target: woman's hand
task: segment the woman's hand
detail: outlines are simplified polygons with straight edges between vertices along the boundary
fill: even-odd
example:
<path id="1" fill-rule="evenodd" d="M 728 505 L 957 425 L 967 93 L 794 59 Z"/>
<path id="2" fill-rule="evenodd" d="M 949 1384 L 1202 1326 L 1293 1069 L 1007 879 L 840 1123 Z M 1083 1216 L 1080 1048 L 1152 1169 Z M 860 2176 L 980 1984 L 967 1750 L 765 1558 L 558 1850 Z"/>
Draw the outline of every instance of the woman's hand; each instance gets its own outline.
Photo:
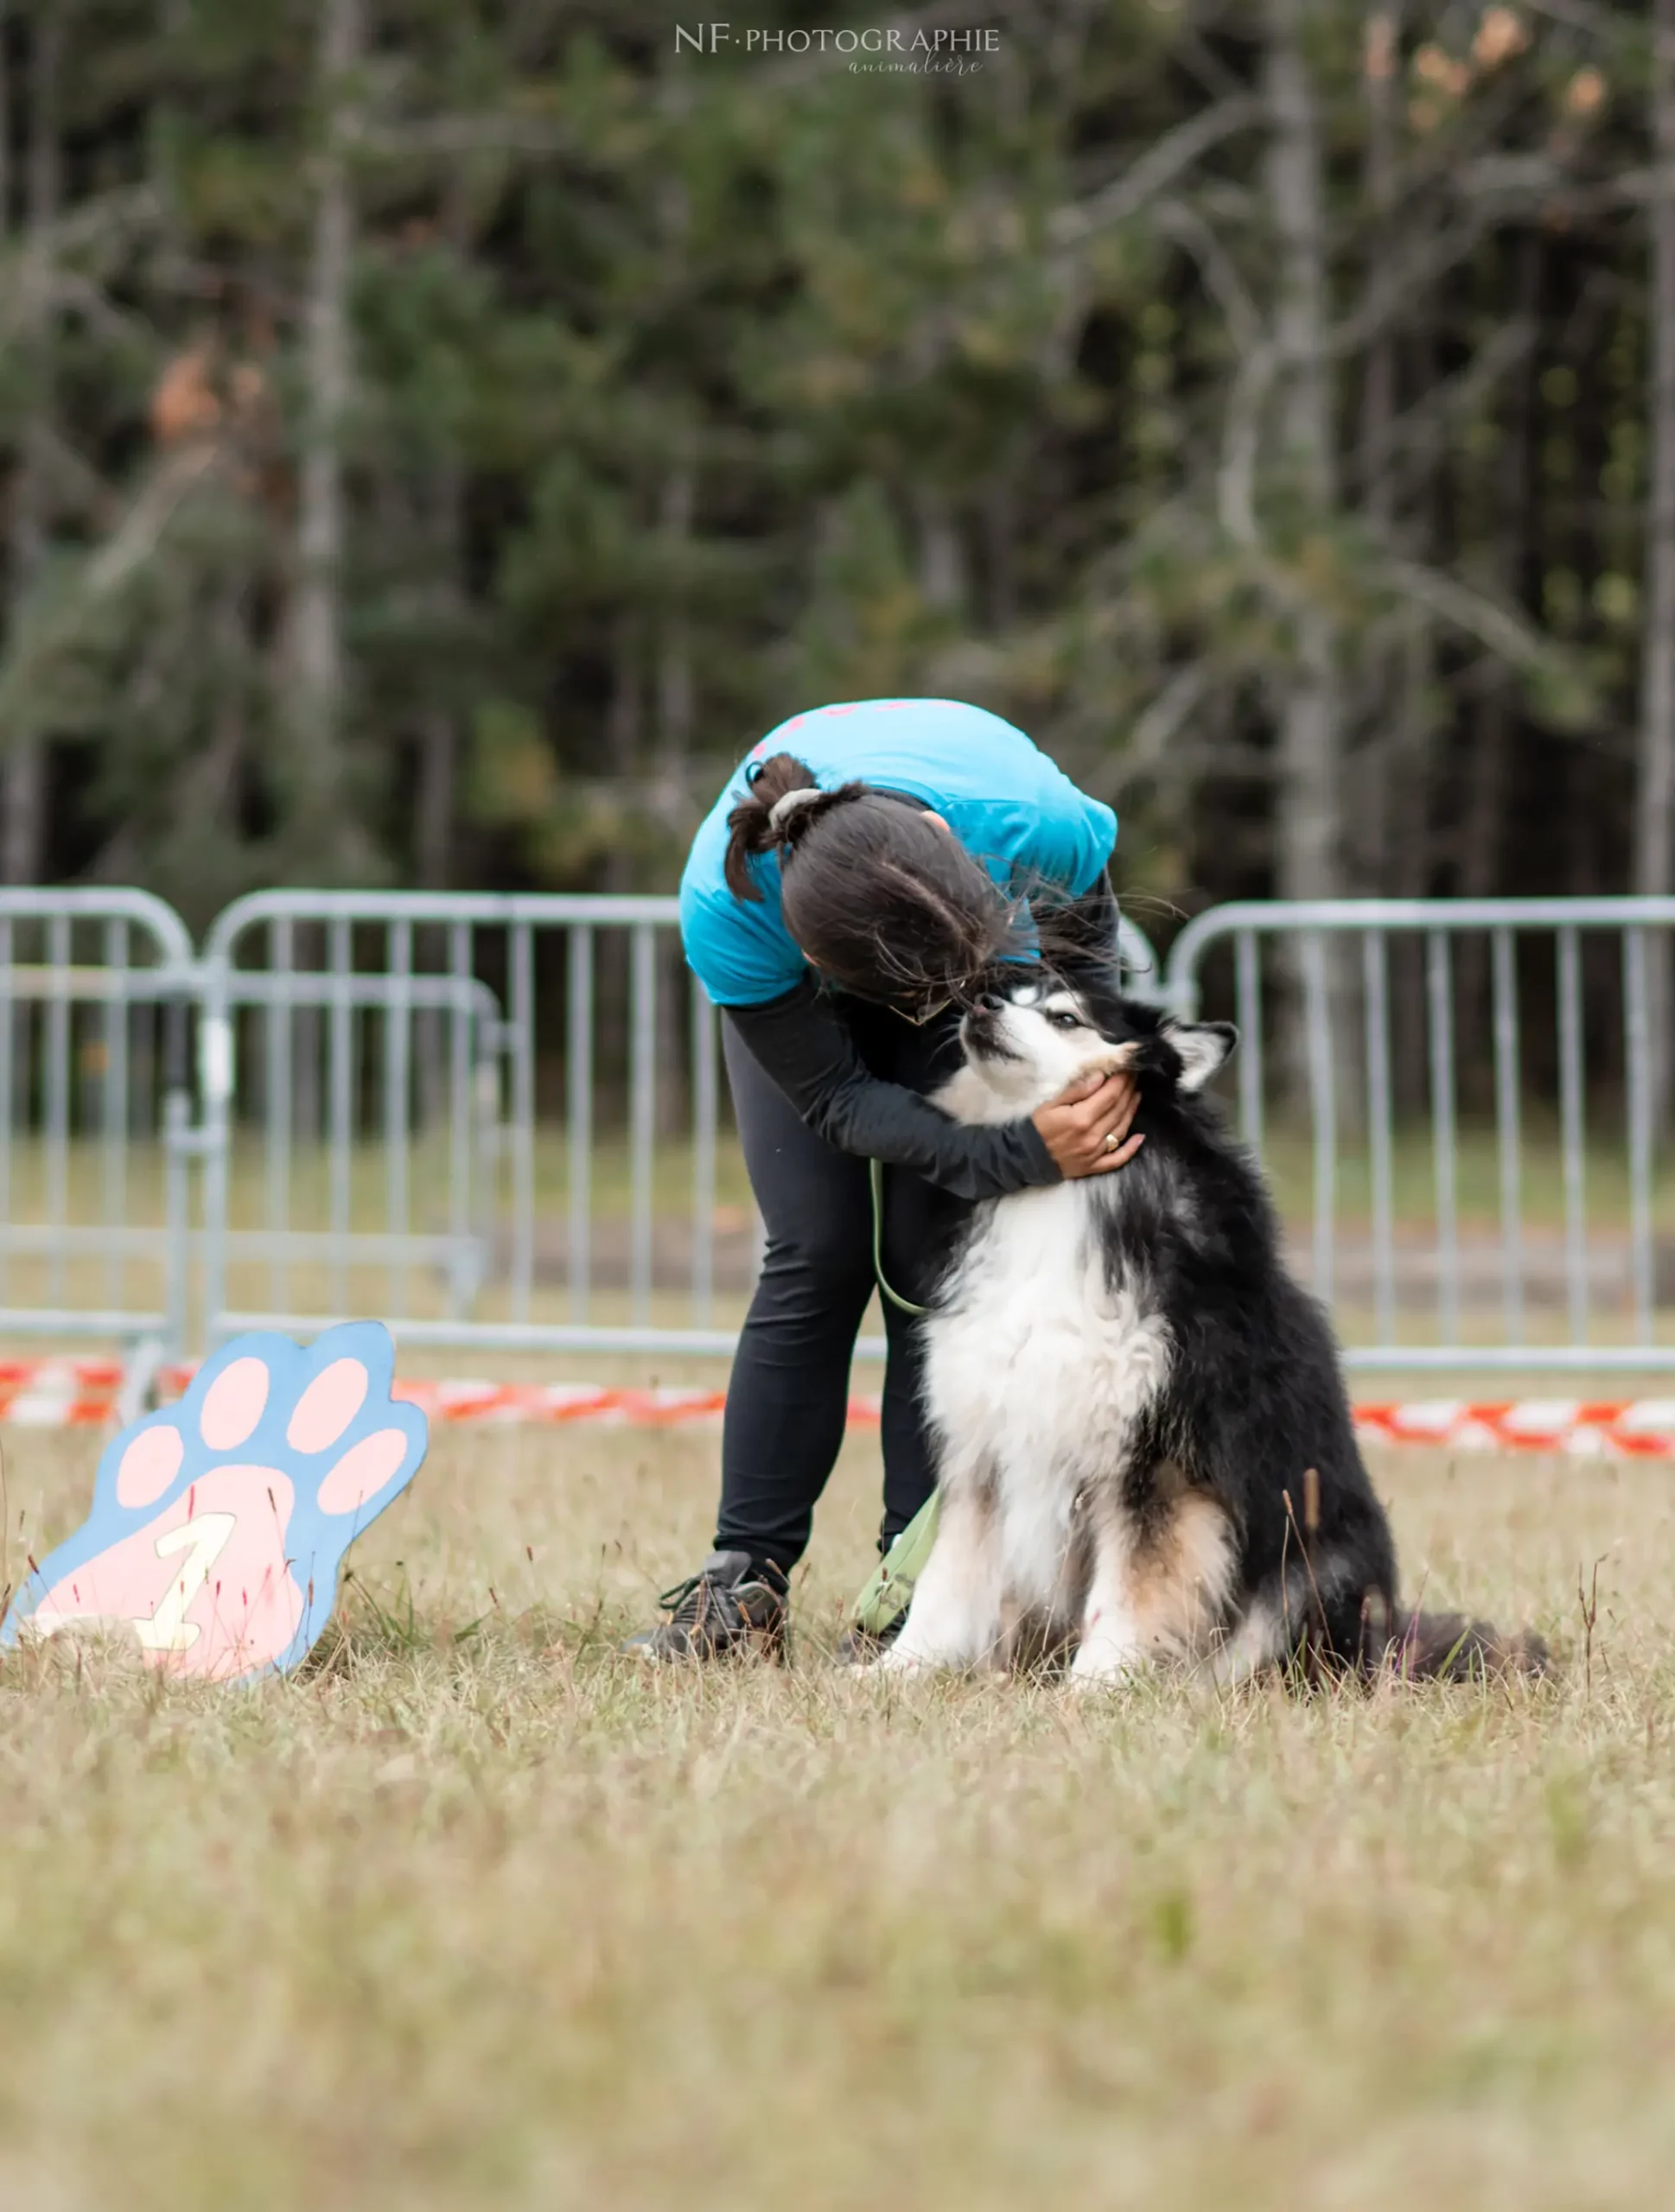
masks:
<path id="1" fill-rule="evenodd" d="M 1137 1085 L 1130 1075 L 1122 1072 L 1108 1075 L 1091 1074 L 1078 1080 L 1030 1118 L 1064 1178 L 1075 1179 L 1120 1168 L 1137 1154 L 1145 1141 L 1143 1134 L 1129 1135 L 1140 1103 Z"/>

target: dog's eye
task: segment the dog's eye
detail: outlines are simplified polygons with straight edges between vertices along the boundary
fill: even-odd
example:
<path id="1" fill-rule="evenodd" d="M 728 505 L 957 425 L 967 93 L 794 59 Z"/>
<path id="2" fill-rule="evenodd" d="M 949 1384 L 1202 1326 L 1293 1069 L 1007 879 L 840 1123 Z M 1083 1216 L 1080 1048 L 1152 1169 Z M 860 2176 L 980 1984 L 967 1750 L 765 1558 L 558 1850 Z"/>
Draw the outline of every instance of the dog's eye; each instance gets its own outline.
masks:
<path id="1" fill-rule="evenodd" d="M 1048 1014 L 1047 1017 L 1052 1026 L 1059 1029 L 1069 1029 L 1079 1028 L 1082 1026 L 1079 1017 L 1071 1012 L 1055 1011 Z"/>

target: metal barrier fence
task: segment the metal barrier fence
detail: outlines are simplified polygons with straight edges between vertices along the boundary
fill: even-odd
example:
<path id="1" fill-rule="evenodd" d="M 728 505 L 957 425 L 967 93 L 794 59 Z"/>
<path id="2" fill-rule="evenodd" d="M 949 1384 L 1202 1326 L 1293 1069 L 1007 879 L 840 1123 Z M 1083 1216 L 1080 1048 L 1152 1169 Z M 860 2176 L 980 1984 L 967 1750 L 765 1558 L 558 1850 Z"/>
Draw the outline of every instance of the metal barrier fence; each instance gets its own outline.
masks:
<path id="1" fill-rule="evenodd" d="M 696 984 L 679 974 L 676 901 L 666 899 L 270 892 L 240 900 L 214 923 L 205 946 L 206 1310 L 211 1338 L 254 1325 L 306 1331 L 355 1307 L 388 1312 L 407 1341 L 535 1349 L 726 1351 L 733 1332 L 713 1325 L 720 1084 L 714 1015 Z M 298 1228 L 297 1154 L 314 1156 L 315 1224 Z M 602 1142 L 596 1112 L 602 1077 L 610 1083 L 623 1126 Z M 240 1176 L 239 1126 L 258 1131 L 259 1173 Z M 674 1243 L 681 1246 L 684 1299 L 670 1281 Z M 685 1205 L 676 1206 L 675 1162 L 684 1154 Z M 256 1258 L 266 1269 L 266 1298 L 246 1265 Z"/>
<path id="2" fill-rule="evenodd" d="M 407 1343 L 520 1350 L 725 1353 L 759 1263 L 759 1229 L 729 1127 L 716 1013 L 681 963 L 672 899 L 271 892 L 239 901 L 216 921 L 198 958 L 178 917 L 142 893 L 0 892 L 0 1334 L 113 1338 L 172 1352 L 257 1325 L 307 1333 L 354 1311 L 387 1313 Z M 1675 1239 L 1659 1240 L 1651 1041 L 1654 938 L 1675 931 L 1675 899 L 1232 905 L 1189 923 L 1161 968 L 1132 926 L 1122 945 L 1137 992 L 1187 1012 L 1229 1012 L 1244 1033 L 1234 1083 L 1244 1131 L 1270 1164 L 1290 1219 L 1307 1220 L 1297 1262 L 1335 1310 L 1352 1365 L 1372 1369 L 1672 1370 L 1675 1343 L 1659 1341 L 1659 1269 Z M 202 1162 L 201 1220 L 188 1220 L 194 1158 Z"/>
<path id="3" fill-rule="evenodd" d="M 1241 903 L 1213 909 L 1188 924 L 1170 950 L 1166 995 L 1187 1016 L 1201 1010 L 1205 971 L 1221 953 L 1232 955 L 1231 1009 L 1242 1033 L 1237 1081 L 1242 1131 L 1261 1154 L 1271 1072 L 1264 1048 L 1264 1017 L 1277 982 L 1301 1001 L 1302 1084 L 1309 1107 L 1312 1202 L 1307 1268 L 1317 1294 L 1352 1322 L 1345 1358 L 1358 1369 L 1675 1370 L 1675 1343 L 1656 1341 L 1658 1292 L 1653 1142 L 1652 937 L 1675 928 L 1675 898 Z M 1398 1157 L 1392 1096 L 1392 965 L 1408 955 L 1409 1050 L 1423 1052 L 1428 1093 L 1431 1234 L 1404 1247 L 1396 1203 Z M 1614 1222 L 1589 1224 L 1586 1130 L 1590 1068 L 1602 1062 L 1619 1067 L 1624 1185 Z M 1532 1034 L 1551 1039 L 1557 1108 L 1558 1221 L 1545 1230 L 1546 1203 L 1531 1206 L 1524 1111 Z M 1462 1073 L 1479 1073 L 1493 1128 L 1493 1220 L 1486 1229 L 1462 1218 L 1460 1091 Z M 1338 1198 L 1346 1158 L 1344 1094 L 1350 1091 L 1364 1140 L 1367 1206 L 1365 1286 L 1343 1281 Z M 1467 1262 L 1490 1266 L 1499 1328 L 1467 1332 Z M 1435 1324 L 1429 1340 L 1401 1339 L 1402 1293 L 1428 1275 Z M 1479 968 L 1486 1031 L 1464 1036 L 1455 985 L 1468 952 Z M 1562 1307 L 1564 1334 L 1543 1342 L 1530 1329 L 1535 1288 Z M 1621 1334 L 1601 1341 L 1591 1325 L 1603 1306 Z M 1282 951 L 1289 976 L 1264 972 L 1263 948 Z"/>
<path id="4" fill-rule="evenodd" d="M 0 1334 L 119 1339 L 156 1357 L 183 1339 L 192 1106 L 185 1038 L 199 972 L 186 925 L 164 903 L 140 891 L 4 888 L 0 899 Z"/>
<path id="5" fill-rule="evenodd" d="M 306 1332 L 354 1309 L 388 1312 L 405 1341 L 519 1350 L 727 1353 L 759 1264 L 759 1226 L 725 1125 L 716 1012 L 681 960 L 674 898 L 274 892 L 243 899 L 218 918 L 205 942 L 203 1059 L 206 1128 L 206 1321 L 212 1339 L 257 1325 Z M 1143 984 L 1161 988 L 1161 970 L 1143 934 L 1125 923 L 1122 950 Z M 300 1151 L 315 1155 L 315 1222 L 299 1227 L 293 1169 Z M 260 1162 L 241 1162 L 239 1128 L 257 1130 Z M 313 1070 L 298 1128 L 298 1068 Z M 377 1157 L 357 1161 L 363 1135 L 377 1137 Z M 379 1184 L 356 1195 L 358 1164 Z M 863 1339 L 863 1356 L 882 1356 L 881 1339 Z"/>

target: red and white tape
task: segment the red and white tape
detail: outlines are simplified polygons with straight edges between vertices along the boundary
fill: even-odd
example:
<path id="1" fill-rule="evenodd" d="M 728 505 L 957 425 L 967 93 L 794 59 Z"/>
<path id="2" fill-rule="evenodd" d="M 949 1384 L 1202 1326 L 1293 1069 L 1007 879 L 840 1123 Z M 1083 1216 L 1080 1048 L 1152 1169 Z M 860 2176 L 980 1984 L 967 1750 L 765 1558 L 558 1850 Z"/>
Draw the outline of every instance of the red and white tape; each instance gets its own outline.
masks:
<path id="1" fill-rule="evenodd" d="M 1443 1401 L 1356 1407 L 1357 1428 L 1364 1441 L 1417 1443 L 1461 1450 L 1534 1450 L 1591 1459 L 1603 1456 L 1675 1457 L 1675 1399 L 1604 1402 L 1558 1398 L 1481 1404 Z"/>
<path id="2" fill-rule="evenodd" d="M 629 1427 L 664 1427 L 720 1418 L 725 1393 L 691 1388 L 636 1388 L 576 1383 L 539 1385 L 483 1381 L 397 1379 L 392 1395 L 419 1407 L 433 1422 L 492 1427 L 591 1424 Z M 32 1427 L 100 1427 L 115 1419 L 124 1370 L 118 1362 L 41 1358 L 0 1363 L 0 1421 Z M 157 1375 L 159 1395 L 167 1400 L 183 1392 L 193 1368 L 165 1366 Z M 857 1396 L 850 1401 L 850 1419 L 876 1425 L 880 1416 L 876 1400 Z"/>
<path id="3" fill-rule="evenodd" d="M 1675 1457 L 1675 1399 L 1607 1402 L 1545 1398 L 1487 1404 L 1445 1400 L 1359 1406 L 1354 1417 L 1363 1441 L 1412 1443 L 1454 1450 L 1533 1450 L 1578 1456 Z M 602 1425 L 622 1427 L 669 1427 L 720 1419 L 725 1395 L 714 1389 L 409 1379 L 397 1382 L 394 1395 L 417 1406 L 436 1423 L 482 1427 Z M 47 1358 L 0 1363 L 0 1421 L 33 1427 L 101 1427 L 113 1421 L 124 1370 L 118 1363 Z M 849 1419 L 858 1425 L 877 1425 L 879 1401 L 858 1395 L 850 1401 Z M 158 1377 L 162 1395 L 178 1395 L 190 1378 L 190 1368 L 167 1368 Z"/>
<path id="4" fill-rule="evenodd" d="M 61 1359 L 38 1359 L 0 1363 L 0 1420 L 34 1427 L 86 1427 L 103 1425 L 112 1417 L 124 1372 L 119 1363 Z"/>

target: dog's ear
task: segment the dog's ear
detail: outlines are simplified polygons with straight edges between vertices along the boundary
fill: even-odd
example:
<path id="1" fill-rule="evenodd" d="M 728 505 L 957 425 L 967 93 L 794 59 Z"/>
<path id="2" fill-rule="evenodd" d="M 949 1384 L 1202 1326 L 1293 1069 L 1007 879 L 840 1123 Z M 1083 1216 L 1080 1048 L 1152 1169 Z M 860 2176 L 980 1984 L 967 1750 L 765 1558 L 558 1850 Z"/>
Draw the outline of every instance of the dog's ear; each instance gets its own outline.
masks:
<path id="1" fill-rule="evenodd" d="M 1181 1060 L 1180 1089 L 1194 1093 L 1202 1089 L 1228 1059 L 1238 1044 L 1238 1032 L 1232 1024 L 1221 1022 L 1187 1025 L 1171 1021 L 1165 1025 L 1163 1033 Z"/>

